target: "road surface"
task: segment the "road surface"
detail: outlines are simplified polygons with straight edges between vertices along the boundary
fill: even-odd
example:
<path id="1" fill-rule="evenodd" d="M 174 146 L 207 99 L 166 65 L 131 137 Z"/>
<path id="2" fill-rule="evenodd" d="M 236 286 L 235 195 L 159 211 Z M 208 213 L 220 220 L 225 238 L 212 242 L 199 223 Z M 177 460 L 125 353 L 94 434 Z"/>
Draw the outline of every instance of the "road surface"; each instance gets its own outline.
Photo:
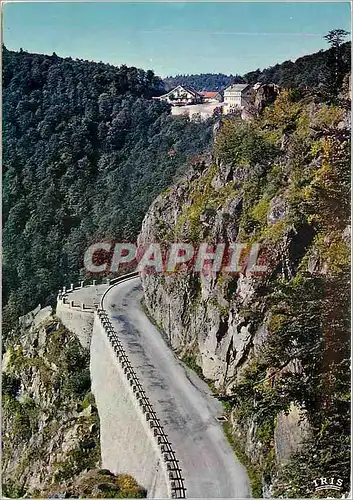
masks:
<path id="1" fill-rule="evenodd" d="M 250 498 L 249 480 L 245 469 L 238 461 L 223 432 L 221 425 L 215 418 L 221 415 L 223 409 L 221 403 L 212 396 L 209 387 L 180 362 L 162 337 L 158 329 L 148 320 L 141 306 L 142 291 L 139 278 L 135 278 L 121 283 L 110 289 L 103 299 L 103 307 L 108 313 L 135 370 L 171 442 L 182 469 L 188 498 Z"/>

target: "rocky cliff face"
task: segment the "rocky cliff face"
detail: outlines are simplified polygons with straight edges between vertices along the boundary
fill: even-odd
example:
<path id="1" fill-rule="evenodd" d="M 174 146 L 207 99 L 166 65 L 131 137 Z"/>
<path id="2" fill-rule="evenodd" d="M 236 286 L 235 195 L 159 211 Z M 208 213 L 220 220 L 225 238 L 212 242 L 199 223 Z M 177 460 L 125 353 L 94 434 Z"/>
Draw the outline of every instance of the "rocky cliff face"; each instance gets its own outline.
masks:
<path id="1" fill-rule="evenodd" d="M 261 281 L 245 275 L 240 276 L 196 274 L 182 272 L 167 275 L 146 274 L 142 279 L 145 295 L 146 305 L 157 322 L 168 332 L 172 345 L 184 354 L 195 355 L 205 377 L 215 381 L 216 386 L 225 390 L 233 384 L 238 368 L 266 335 L 265 329 L 256 326 L 251 317 L 251 308 L 258 305 L 257 289 Z M 242 211 L 243 199 L 241 192 L 236 189 L 235 185 L 244 182 L 248 173 L 231 171 L 231 166 L 221 161 L 214 163 L 208 161 L 200 165 L 201 172 L 193 169 L 177 187 L 164 196 L 159 197 L 152 206 L 143 224 L 139 244 L 146 245 L 150 242 L 160 241 L 167 230 L 171 239 L 196 242 L 192 231 L 198 231 L 196 244 L 202 242 L 217 243 L 236 241 Z M 208 196 L 205 200 L 205 206 L 196 207 L 197 199 L 208 191 Z M 197 210 L 198 224 L 193 216 Z M 161 224 L 165 230 L 160 231 Z M 241 313 L 246 309 L 247 313 Z"/>
<path id="2" fill-rule="evenodd" d="M 43 309 L 38 308 L 20 319 L 18 331 L 12 331 L 12 340 L 7 341 L 3 361 L 2 387 L 3 393 L 3 410 L 2 433 L 3 442 L 2 469 L 3 494 L 8 497 L 53 497 L 58 496 L 63 498 L 83 496 L 93 498 L 119 496 L 144 496 L 144 492 L 130 476 L 115 476 L 108 471 L 100 471 L 99 419 L 94 398 L 90 391 L 89 351 L 83 348 L 76 337 L 64 327 L 52 313 L 50 307 Z"/>
<path id="3" fill-rule="evenodd" d="M 143 273 L 142 278 L 146 306 L 156 322 L 167 334 L 172 345 L 179 354 L 193 359 L 230 407 L 234 435 L 259 474 L 264 487 L 262 493 L 270 494 L 268 486 L 288 462 L 293 453 L 299 452 L 303 441 L 310 443 L 310 432 L 330 418 L 327 414 L 319 421 L 312 416 L 327 397 L 326 392 L 318 388 L 333 370 L 334 376 L 340 377 L 338 365 L 347 361 L 347 331 L 338 331 L 331 316 L 338 316 L 344 323 L 347 314 L 337 298 L 326 311 L 327 292 L 341 295 L 347 287 L 346 272 L 349 261 L 347 233 L 348 217 L 347 213 L 349 162 L 348 135 L 349 113 L 338 107 L 311 104 L 296 100 L 290 92 L 283 92 L 272 107 L 268 108 L 260 118 L 250 124 L 230 119 L 217 128 L 213 156 L 203 158 L 173 187 L 155 200 L 144 220 L 139 240 L 141 247 L 153 242 L 185 242 L 197 245 L 206 242 L 211 250 L 218 243 L 243 243 L 248 246 L 255 242 L 260 244 L 260 258 L 269 268 L 260 275 L 251 275 L 246 269 L 246 256 L 240 273 L 196 273 L 184 268 L 174 273 Z M 310 486 L 301 487 L 297 479 L 284 486 L 297 494 L 310 495 Z M 330 468 L 319 458 L 314 468 Z M 331 358 L 335 358 L 335 369 Z"/>

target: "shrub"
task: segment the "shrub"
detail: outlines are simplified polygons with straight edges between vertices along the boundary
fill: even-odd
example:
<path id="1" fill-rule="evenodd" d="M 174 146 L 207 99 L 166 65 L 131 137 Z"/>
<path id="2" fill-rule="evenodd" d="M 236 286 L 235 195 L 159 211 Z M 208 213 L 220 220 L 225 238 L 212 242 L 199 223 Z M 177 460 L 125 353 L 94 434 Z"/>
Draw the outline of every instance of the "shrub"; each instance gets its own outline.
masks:
<path id="1" fill-rule="evenodd" d="M 81 371 L 73 374 L 70 376 L 67 384 L 66 391 L 71 394 L 73 393 L 79 396 L 83 396 L 90 388 L 91 383 L 89 370 L 90 369 L 86 368 Z"/>
<path id="2" fill-rule="evenodd" d="M 259 163 L 264 164 L 275 158 L 278 153 L 278 148 L 261 133 L 254 125 L 235 120 L 226 120 L 220 132 L 215 145 L 215 154 L 222 160 L 233 165 L 254 166 Z"/>
<path id="3" fill-rule="evenodd" d="M 11 374 L 3 373 L 2 376 L 2 391 L 3 395 L 9 395 L 15 397 L 17 396 L 20 386 L 20 380 L 13 375 Z"/>

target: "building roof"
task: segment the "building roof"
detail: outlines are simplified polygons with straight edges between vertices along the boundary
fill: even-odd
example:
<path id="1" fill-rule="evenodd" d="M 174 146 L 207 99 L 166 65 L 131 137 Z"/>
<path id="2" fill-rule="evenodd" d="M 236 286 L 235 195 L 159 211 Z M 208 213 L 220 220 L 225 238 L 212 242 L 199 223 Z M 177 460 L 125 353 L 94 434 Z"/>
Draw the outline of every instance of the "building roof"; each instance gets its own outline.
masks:
<path id="1" fill-rule="evenodd" d="M 202 91 L 200 92 L 204 97 L 211 98 L 216 98 L 219 93 L 216 91 Z"/>
<path id="2" fill-rule="evenodd" d="M 225 88 L 225 91 L 229 91 L 242 92 L 246 90 L 251 86 L 248 84 L 232 84 Z"/>
<path id="3" fill-rule="evenodd" d="M 180 87 L 186 91 L 190 92 L 190 93 L 194 94 L 195 98 L 197 96 L 202 96 L 202 94 L 194 89 L 195 88 L 185 86 L 183 85 L 179 85 L 179 87 Z"/>
<path id="4" fill-rule="evenodd" d="M 191 93 L 194 97 L 201 96 L 203 95 L 190 87 L 187 87 L 183 85 L 179 85 L 177 86 L 165 94 L 159 97 L 165 97 L 173 93 L 176 89 L 180 88 L 187 92 Z"/>

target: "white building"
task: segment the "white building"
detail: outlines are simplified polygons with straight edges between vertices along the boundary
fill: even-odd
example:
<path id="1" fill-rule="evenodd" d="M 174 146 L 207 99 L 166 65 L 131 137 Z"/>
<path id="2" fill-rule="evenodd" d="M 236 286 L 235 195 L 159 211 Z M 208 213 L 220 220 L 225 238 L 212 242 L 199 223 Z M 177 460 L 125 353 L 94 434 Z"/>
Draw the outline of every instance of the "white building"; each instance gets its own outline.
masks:
<path id="1" fill-rule="evenodd" d="M 185 86 L 179 85 L 166 94 L 163 95 L 155 99 L 163 100 L 166 101 L 174 106 L 183 106 L 191 104 L 198 104 L 203 102 L 203 96 L 198 92 L 190 88 Z"/>
<path id="2" fill-rule="evenodd" d="M 249 104 L 252 93 L 252 87 L 248 84 L 232 84 L 224 90 L 224 113 L 227 114 L 231 113 L 237 110 L 241 110 L 248 104 Z"/>

